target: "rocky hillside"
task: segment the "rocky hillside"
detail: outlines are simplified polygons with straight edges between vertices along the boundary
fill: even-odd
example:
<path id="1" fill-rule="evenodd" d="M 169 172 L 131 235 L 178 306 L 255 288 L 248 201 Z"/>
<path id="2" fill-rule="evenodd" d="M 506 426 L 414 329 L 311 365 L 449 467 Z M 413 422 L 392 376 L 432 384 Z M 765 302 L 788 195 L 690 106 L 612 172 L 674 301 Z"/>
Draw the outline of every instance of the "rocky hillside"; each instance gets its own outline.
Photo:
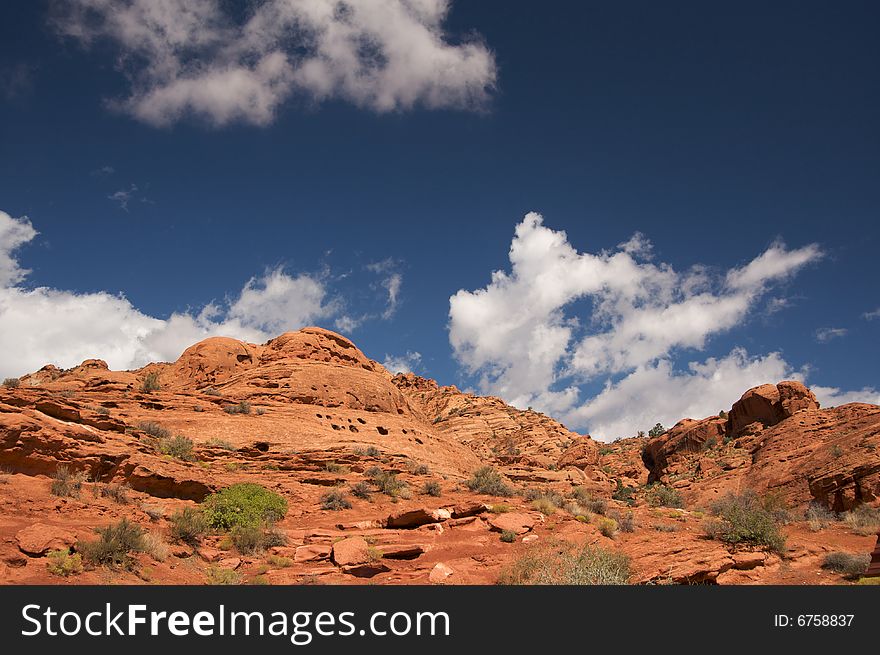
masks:
<path id="1" fill-rule="evenodd" d="M 0 581 L 7 583 L 304 583 L 493 583 L 524 553 L 559 542 L 597 546 L 622 553 L 631 559 L 631 582 L 845 583 L 843 574 L 821 568 L 827 553 L 869 553 L 874 546 L 872 523 L 880 492 L 880 407 L 856 404 L 824 410 L 800 383 L 787 382 L 750 389 L 724 416 L 682 421 L 661 436 L 601 444 L 536 411 L 515 409 L 498 398 L 475 396 L 411 374 L 393 376 L 340 334 L 309 327 L 259 345 L 213 337 L 188 348 L 175 363 L 154 363 L 135 371 L 112 371 L 97 358 L 65 371 L 50 365 L 0 387 Z M 777 498 L 789 508 L 781 529 L 786 547 L 736 543 L 710 536 L 705 526 L 712 505 L 729 494 L 747 491 Z M 287 505 L 285 511 L 251 535 L 211 528 L 182 536 L 181 517 L 199 516 L 217 492 L 244 483 L 256 483 Z M 89 563 L 88 544 L 97 538 L 95 530 L 117 525 L 125 518 L 147 539 L 121 563 Z M 825 513 L 803 515 L 811 501 Z"/>

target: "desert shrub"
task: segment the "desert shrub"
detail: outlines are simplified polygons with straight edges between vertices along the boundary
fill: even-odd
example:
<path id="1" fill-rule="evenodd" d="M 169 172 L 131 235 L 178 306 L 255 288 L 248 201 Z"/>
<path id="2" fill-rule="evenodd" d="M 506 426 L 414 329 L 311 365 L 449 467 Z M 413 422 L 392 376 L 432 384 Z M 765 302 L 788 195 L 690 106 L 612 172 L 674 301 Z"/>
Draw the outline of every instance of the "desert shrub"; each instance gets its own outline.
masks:
<path id="1" fill-rule="evenodd" d="M 369 500 L 371 497 L 371 493 L 369 485 L 365 481 L 360 481 L 350 486 L 351 494 L 357 498 L 365 500 Z"/>
<path id="2" fill-rule="evenodd" d="M 270 566 L 276 568 L 287 568 L 293 566 L 294 560 L 290 558 L 277 555 L 271 554 L 266 557 L 266 563 Z"/>
<path id="3" fill-rule="evenodd" d="M 866 554 L 854 554 L 843 552 L 830 552 L 823 558 L 822 568 L 838 573 L 847 578 L 856 579 L 865 573 L 870 561 L 870 555 Z"/>
<path id="4" fill-rule="evenodd" d="M 155 505 L 141 504 L 141 510 L 153 521 L 157 521 L 165 516 L 165 508 L 162 506 Z"/>
<path id="5" fill-rule="evenodd" d="M 413 475 L 430 475 L 430 468 L 425 464 L 419 463 L 412 460 L 407 460 L 406 467 L 408 472 Z"/>
<path id="6" fill-rule="evenodd" d="M 675 524 L 670 524 L 658 523 L 653 526 L 655 530 L 659 532 L 663 532 L 667 533 L 676 532 L 680 530 L 679 526 Z"/>
<path id="7" fill-rule="evenodd" d="M 161 562 L 166 560 L 169 552 L 168 547 L 159 534 L 152 532 L 145 532 L 143 539 L 143 551 L 152 557 L 156 561 Z"/>
<path id="8" fill-rule="evenodd" d="M 751 491 L 736 495 L 730 494 L 713 505 L 712 513 L 719 518 L 705 522 L 704 527 L 705 533 L 712 538 L 731 544 L 746 544 L 763 547 L 769 550 L 781 553 L 785 551 L 785 538 L 780 531 L 779 522 L 772 509 L 766 508 L 764 500 Z"/>
<path id="9" fill-rule="evenodd" d="M 240 554 L 245 555 L 262 552 L 273 547 L 286 545 L 287 541 L 286 534 L 276 528 L 271 522 L 261 525 L 248 525 L 235 527 L 228 535 L 229 540 Z"/>
<path id="10" fill-rule="evenodd" d="M 613 518 L 607 517 L 603 517 L 597 521 L 597 528 L 602 535 L 609 538 L 614 538 L 618 529 L 618 523 Z"/>
<path id="11" fill-rule="evenodd" d="M 357 447 L 353 449 L 354 454 L 359 456 L 363 456 L 373 458 L 379 458 L 381 455 L 381 451 L 375 446 L 370 446 L 368 447 Z"/>
<path id="12" fill-rule="evenodd" d="M 490 506 L 489 511 L 494 514 L 500 514 L 510 512 L 513 508 L 509 505 L 504 503 L 497 503 L 499 504 L 494 504 Z"/>
<path id="13" fill-rule="evenodd" d="M 503 530 L 500 536 L 500 541 L 507 543 L 512 543 L 516 541 L 517 537 L 516 531 L 508 530 Z"/>
<path id="14" fill-rule="evenodd" d="M 5 388 L 14 389 L 19 388 L 21 384 L 20 379 L 16 378 L 9 377 L 4 379 L 2 384 Z"/>
<path id="15" fill-rule="evenodd" d="M 628 583 L 631 573 L 629 558 L 623 554 L 596 547 L 585 546 L 579 550 L 572 544 L 561 542 L 555 542 L 544 546 L 536 547 L 502 570 L 498 584 L 511 585 L 624 585 Z"/>
<path id="16" fill-rule="evenodd" d="M 346 474 L 350 473 L 350 468 L 347 466 L 339 464 L 335 462 L 329 462 L 325 464 L 325 471 L 332 473 Z"/>
<path id="17" fill-rule="evenodd" d="M 157 372 L 151 372 L 146 375 L 141 386 L 141 391 L 145 393 L 151 393 L 160 390 L 161 386 L 159 380 L 159 376 Z"/>
<path id="18" fill-rule="evenodd" d="M 207 584 L 212 585 L 238 585 L 242 583 L 239 575 L 235 570 L 214 566 L 209 566 L 206 572 Z"/>
<path id="19" fill-rule="evenodd" d="M 194 547 L 199 544 L 208 531 L 208 525 L 204 515 L 200 509 L 189 507 L 185 507 L 172 515 L 169 520 L 170 524 L 170 536 L 176 542 L 185 543 Z"/>
<path id="20" fill-rule="evenodd" d="M 282 496 L 254 483 L 238 483 L 208 497 L 204 503 L 204 511 L 207 522 L 210 527 L 222 530 L 230 530 L 238 526 L 255 525 L 281 520 L 287 514 L 287 502 Z"/>
<path id="21" fill-rule="evenodd" d="M 63 497 L 79 497 L 83 484 L 86 480 L 85 474 L 81 472 L 73 472 L 65 465 L 59 465 L 52 478 L 51 487 L 51 493 L 56 496 Z"/>
<path id="22" fill-rule="evenodd" d="M 633 512 L 629 511 L 627 513 L 623 514 L 619 512 L 615 512 L 609 517 L 617 522 L 620 531 L 626 533 L 631 533 L 635 531 L 635 521 Z"/>
<path id="23" fill-rule="evenodd" d="M 545 496 L 542 496 L 531 501 L 531 506 L 533 509 L 546 515 L 550 515 L 554 513 L 557 508 L 551 499 Z"/>
<path id="24" fill-rule="evenodd" d="M 226 405 L 223 409 L 225 413 L 232 414 L 251 414 L 251 404 L 247 401 L 243 400 L 236 404 Z"/>
<path id="25" fill-rule="evenodd" d="M 648 436 L 654 438 L 652 437 L 657 437 L 663 435 L 666 431 L 666 430 L 659 421 L 655 426 L 648 431 Z"/>
<path id="26" fill-rule="evenodd" d="M 830 453 L 833 458 L 837 459 L 841 457 L 844 453 L 843 449 L 838 445 L 834 444 L 830 449 Z"/>
<path id="27" fill-rule="evenodd" d="M 711 450 L 717 447 L 718 443 L 718 439 L 714 436 L 710 436 L 710 437 L 706 439 L 702 446 L 702 450 L 706 451 Z"/>
<path id="28" fill-rule="evenodd" d="M 82 557 L 79 553 L 71 554 L 68 548 L 56 550 L 48 552 L 48 559 L 47 568 L 50 573 L 57 576 L 66 577 L 82 573 L 83 569 Z"/>
<path id="29" fill-rule="evenodd" d="M 844 523 L 857 534 L 864 536 L 869 536 L 877 533 L 880 529 L 880 509 L 872 508 L 865 505 L 861 505 L 854 510 L 844 515 Z"/>
<path id="30" fill-rule="evenodd" d="M 159 449 L 161 453 L 184 461 L 195 461 L 194 444 L 192 440 L 180 435 L 169 438 L 159 440 Z"/>
<path id="31" fill-rule="evenodd" d="M 110 498 L 115 502 L 119 504 L 128 504 L 130 499 L 128 494 L 129 490 L 128 486 L 124 484 L 114 484 L 101 485 L 99 488 L 99 492 L 102 497 Z"/>
<path id="32" fill-rule="evenodd" d="M 220 396 L 221 392 L 215 388 L 211 386 L 210 386 L 201 390 L 202 393 L 207 395 L 216 396 Z"/>
<path id="33" fill-rule="evenodd" d="M 836 515 L 824 506 L 815 502 L 810 504 L 803 517 L 807 523 L 810 530 L 816 532 L 826 527 L 832 522 L 836 520 Z"/>
<path id="34" fill-rule="evenodd" d="M 144 530 L 124 517 L 118 523 L 94 530 L 99 537 L 95 542 L 78 542 L 77 549 L 82 555 L 84 560 L 92 564 L 114 567 L 130 568 L 133 563 L 131 552 L 141 552 L 145 550 Z"/>
<path id="35" fill-rule="evenodd" d="M 466 484 L 472 492 L 490 495 L 508 497 L 513 495 L 513 489 L 504 482 L 501 476 L 495 469 L 490 466 L 485 466 L 476 470 Z"/>
<path id="36" fill-rule="evenodd" d="M 322 495 L 320 501 L 320 506 L 322 510 L 339 511 L 352 508 L 352 506 L 346 497 L 344 493 L 338 490 L 332 490 Z"/>
<path id="37" fill-rule="evenodd" d="M 372 467 L 367 473 L 370 478 L 372 483 L 377 487 L 380 492 L 393 497 L 400 495 L 406 487 L 406 483 L 398 480 L 395 473 L 383 471 L 377 467 Z"/>
<path id="38" fill-rule="evenodd" d="M 158 423 L 154 422 L 142 422 L 138 424 L 138 429 L 150 436 L 160 439 L 166 439 L 170 437 L 172 433 Z"/>
<path id="39" fill-rule="evenodd" d="M 429 496 L 436 497 L 440 497 L 442 493 L 442 489 L 440 483 L 434 480 L 430 480 L 425 482 L 422 488 L 422 493 Z"/>
<path id="40" fill-rule="evenodd" d="M 645 497 L 649 505 L 654 507 L 682 508 L 684 504 L 680 492 L 674 488 L 658 483 L 656 483 L 648 486 L 645 493 Z"/>
<path id="41" fill-rule="evenodd" d="M 590 519 L 590 512 L 580 504 L 574 501 L 565 504 L 563 508 L 567 513 L 577 518 Z"/>
<path id="42" fill-rule="evenodd" d="M 211 438 L 206 444 L 207 446 L 224 450 L 235 451 L 236 447 L 232 443 L 227 440 L 218 438 Z"/>
<path id="43" fill-rule="evenodd" d="M 612 499 L 617 501 L 626 503 L 628 505 L 632 506 L 636 504 L 635 493 L 636 489 L 634 487 L 626 486 L 618 479 L 616 481 L 616 488 L 612 495 Z"/>

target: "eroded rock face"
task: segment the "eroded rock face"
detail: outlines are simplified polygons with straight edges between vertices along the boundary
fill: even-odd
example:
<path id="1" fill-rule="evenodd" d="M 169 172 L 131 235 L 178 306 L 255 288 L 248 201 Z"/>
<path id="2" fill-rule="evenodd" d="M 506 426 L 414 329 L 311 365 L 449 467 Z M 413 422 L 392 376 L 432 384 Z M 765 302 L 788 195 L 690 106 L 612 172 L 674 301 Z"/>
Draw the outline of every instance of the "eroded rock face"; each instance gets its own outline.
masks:
<path id="1" fill-rule="evenodd" d="M 731 435 L 739 435 L 749 424 L 758 423 L 767 426 L 772 426 L 802 410 L 819 409 L 819 404 L 812 392 L 801 383 L 796 381 L 783 381 L 776 385 L 768 384 L 762 385 L 749 390 L 734 404 L 730 411 L 727 429 Z"/>

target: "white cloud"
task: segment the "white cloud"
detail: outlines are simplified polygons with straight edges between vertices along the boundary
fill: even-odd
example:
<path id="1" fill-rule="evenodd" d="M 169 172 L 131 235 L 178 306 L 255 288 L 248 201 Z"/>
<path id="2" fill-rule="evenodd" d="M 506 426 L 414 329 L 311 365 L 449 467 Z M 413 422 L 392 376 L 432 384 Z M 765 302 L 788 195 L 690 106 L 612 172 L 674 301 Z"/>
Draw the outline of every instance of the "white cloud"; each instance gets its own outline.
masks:
<path id="1" fill-rule="evenodd" d="M 116 202 L 123 211 L 128 212 L 128 207 L 133 195 L 137 192 L 137 185 L 132 184 L 130 188 L 126 190 L 125 189 L 119 190 L 107 196 L 107 198 Z"/>
<path id="2" fill-rule="evenodd" d="M 408 351 L 404 355 L 396 356 L 386 354 L 385 358 L 382 364 L 392 374 L 413 372 L 420 364 L 422 357 L 419 352 Z"/>
<path id="3" fill-rule="evenodd" d="M 848 334 L 849 330 L 845 328 L 829 327 L 816 329 L 815 336 L 816 340 L 821 343 L 826 343 L 834 339 L 843 337 Z"/>
<path id="4" fill-rule="evenodd" d="M 123 296 L 104 292 L 82 293 L 43 287 L 28 289 L 18 286 L 27 273 L 12 256 L 14 250 L 35 237 L 37 233 L 26 218 L 15 219 L 0 211 L 0 353 L 0 376 L 21 375 L 51 362 L 66 369 L 88 358 L 101 357 L 114 369 L 136 368 L 152 361 L 174 361 L 188 345 L 209 336 L 220 335 L 261 342 L 282 332 L 341 316 L 342 302 L 331 296 L 322 279 L 306 274 L 292 276 L 278 268 L 248 281 L 237 295 L 222 304 L 209 304 L 200 311 L 176 313 L 167 318 L 149 316 L 136 308 Z"/>
<path id="5" fill-rule="evenodd" d="M 875 309 L 875 310 L 863 313 L 863 318 L 870 321 L 875 319 L 880 318 L 880 308 Z"/>
<path id="6" fill-rule="evenodd" d="M 848 391 L 844 391 L 836 387 L 828 387 L 816 385 L 811 385 L 811 389 L 823 407 L 836 406 L 856 402 L 875 404 L 880 406 L 880 390 L 870 387 L 864 387 L 860 390 Z"/>
<path id="7" fill-rule="evenodd" d="M 17 261 L 13 256 L 14 251 L 34 238 L 38 234 L 27 217 L 15 219 L 0 209 L 0 286 L 4 287 L 16 284 L 22 280 L 30 271 L 20 267 Z"/>
<path id="8" fill-rule="evenodd" d="M 591 433 L 607 440 L 619 437 L 634 436 L 638 430 L 646 431 L 658 422 L 670 427 L 683 418 L 703 418 L 729 409 L 745 390 L 770 381 L 774 382 L 785 379 L 802 379 L 803 375 L 791 369 L 778 353 L 772 353 L 764 357 L 750 357 L 743 349 L 736 349 L 721 359 L 710 358 L 703 362 L 690 362 L 687 371 L 675 371 L 671 361 L 667 359 L 641 366 L 616 383 L 608 383 L 598 395 L 566 415 L 564 419 L 573 424 L 589 425 Z"/>
<path id="9" fill-rule="evenodd" d="M 337 98 L 380 112 L 404 110 L 420 104 L 429 108 L 478 108 L 484 106 L 497 77 L 494 57 L 486 46 L 475 39 L 450 41 L 443 28 L 451 3 L 447 0 L 264 0 L 252 4 L 243 20 L 235 20 L 221 0 L 72 0 L 56 6 L 52 22 L 60 33 L 88 44 L 104 39 L 114 42 L 120 51 L 119 64 L 133 81 L 131 94 L 118 105 L 141 120 L 154 125 L 167 125 L 192 112 L 219 126 L 238 120 L 259 125 L 271 124 L 280 105 L 295 94 L 317 102 Z"/>
<path id="10" fill-rule="evenodd" d="M 686 372 L 675 369 L 675 357 L 685 350 L 703 351 L 709 339 L 745 322 L 769 289 L 823 256 L 815 244 L 792 250 L 777 241 L 748 263 L 720 273 L 699 265 L 679 272 L 668 264 L 652 262 L 652 245 L 639 233 L 612 252 L 579 253 L 569 243 L 565 232 L 548 229 L 539 214 L 529 213 L 516 228 L 510 251 L 511 270 L 493 272 L 490 284 L 474 291 L 460 290 L 450 298 L 449 338 L 456 356 L 470 374 L 478 376 L 481 391 L 496 394 L 521 407 L 536 406 L 602 436 L 613 437 L 632 433 L 650 421 L 674 421 L 689 413 L 699 417 L 729 406 L 747 388 L 774 378 L 799 375 L 776 354 L 755 358 L 738 349 L 723 358 L 690 363 Z M 604 384 L 604 391 L 592 398 L 582 398 L 586 385 Z"/>

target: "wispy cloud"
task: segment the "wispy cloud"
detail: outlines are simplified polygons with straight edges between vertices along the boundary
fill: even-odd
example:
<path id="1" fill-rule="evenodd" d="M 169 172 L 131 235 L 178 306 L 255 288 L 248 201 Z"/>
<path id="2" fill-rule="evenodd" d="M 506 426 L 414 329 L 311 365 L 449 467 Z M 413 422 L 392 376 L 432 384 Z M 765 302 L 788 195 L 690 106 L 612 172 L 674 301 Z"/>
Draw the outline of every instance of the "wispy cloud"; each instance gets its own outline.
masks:
<path id="1" fill-rule="evenodd" d="M 841 338 L 847 335 L 849 331 L 847 328 L 831 327 L 824 327 L 816 330 L 815 333 L 815 340 L 821 343 L 826 343 L 834 339 Z"/>
<path id="2" fill-rule="evenodd" d="M 128 0 L 72 0 L 56 4 L 51 21 L 59 33 L 89 45 L 101 39 L 114 43 L 120 52 L 119 60 L 132 82 L 131 95 L 112 104 L 151 125 L 168 125 L 191 113 L 219 126 L 238 121 L 259 125 L 272 123 L 281 104 L 296 95 L 318 102 L 337 98 L 378 112 L 407 110 L 419 105 L 429 108 L 479 109 L 485 106 L 496 79 L 495 55 L 477 38 L 468 35 L 450 41 L 445 28 L 451 0 L 345 0 L 311 0 L 307 2 L 268 0 L 252 3 L 246 20 L 237 20 L 223 0 Z"/>
<path id="3" fill-rule="evenodd" d="M 91 171 L 90 174 L 95 177 L 102 177 L 111 175 L 115 173 L 114 167 L 107 165 L 103 165 Z"/>
<path id="4" fill-rule="evenodd" d="M 409 351 L 404 354 L 396 356 L 386 354 L 385 358 L 382 364 L 388 371 L 394 374 L 401 373 L 410 373 L 415 371 L 421 363 L 422 355 L 418 352 Z"/>
<path id="5" fill-rule="evenodd" d="M 880 318 L 880 308 L 874 309 L 876 310 L 866 312 L 862 315 L 865 320 L 872 320 Z"/>
<path id="6" fill-rule="evenodd" d="M 123 211 L 128 212 L 129 210 L 129 204 L 133 196 L 137 193 L 138 189 L 136 185 L 132 184 L 130 188 L 126 190 L 126 189 L 119 190 L 107 196 L 107 198 L 117 203 Z"/>

